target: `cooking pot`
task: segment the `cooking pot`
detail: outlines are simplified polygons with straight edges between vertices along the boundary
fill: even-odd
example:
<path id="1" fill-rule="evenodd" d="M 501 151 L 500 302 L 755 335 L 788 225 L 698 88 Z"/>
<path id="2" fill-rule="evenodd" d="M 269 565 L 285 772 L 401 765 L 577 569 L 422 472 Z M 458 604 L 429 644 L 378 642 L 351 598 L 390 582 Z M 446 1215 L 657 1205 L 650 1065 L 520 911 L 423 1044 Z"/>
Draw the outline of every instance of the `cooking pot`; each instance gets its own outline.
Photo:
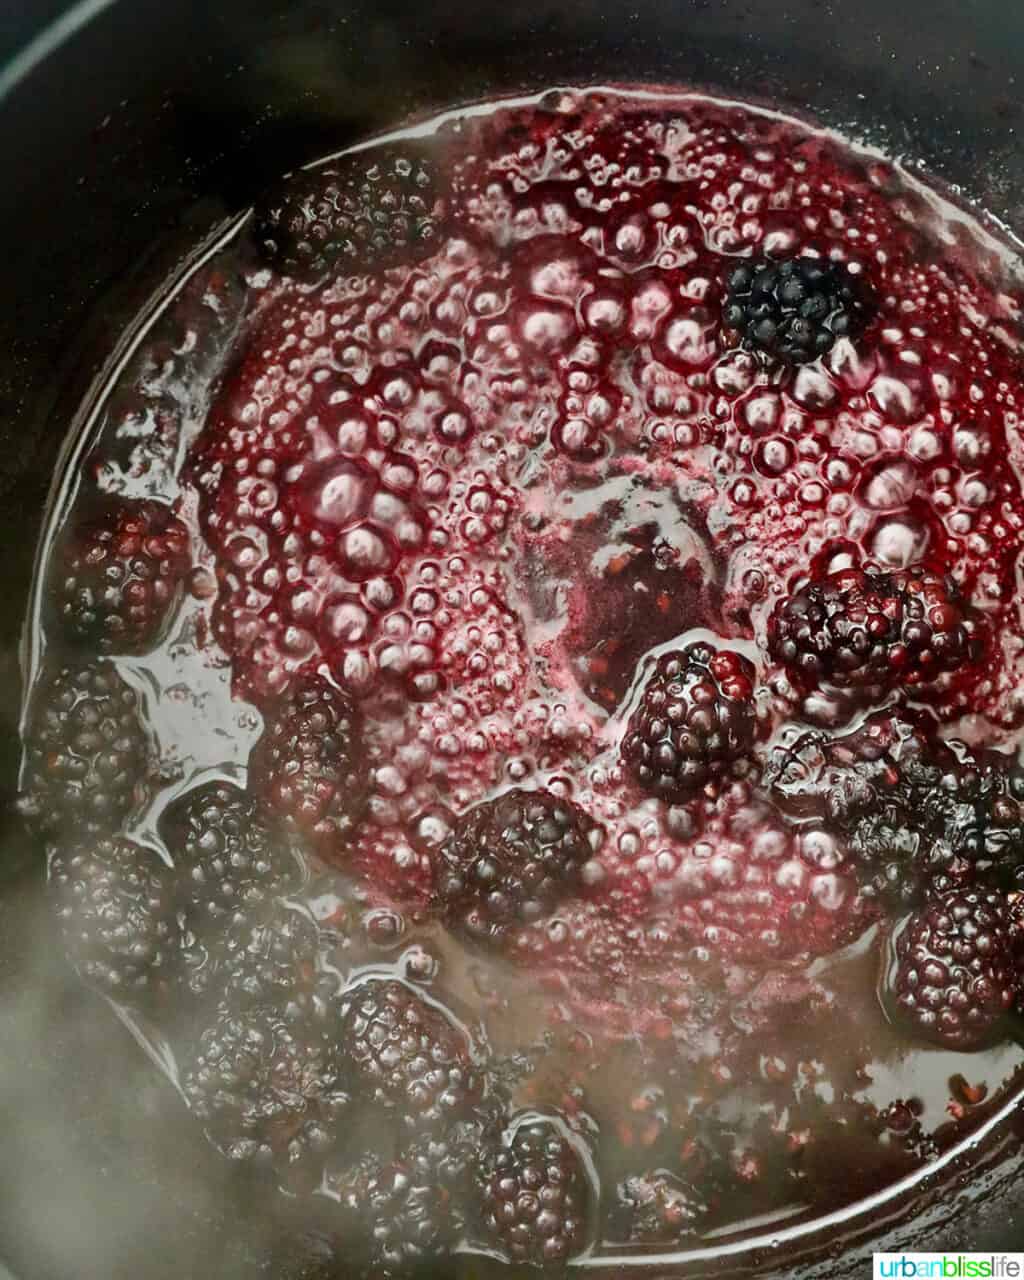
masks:
<path id="1" fill-rule="evenodd" d="M 65 964 L 43 905 L 43 860 L 11 815 L 18 757 L 19 647 L 37 538 L 62 442 L 116 350 L 123 327 L 163 278 L 274 176 L 316 156 L 442 105 L 567 83 L 677 82 L 766 100 L 816 117 L 922 166 L 1011 226 L 1024 226 L 1024 153 L 1019 144 L 1024 7 L 1007 0 L 527 0 L 489 4 L 466 0 L 87 0 L 69 9 L 59 0 L 18 0 L 0 22 L 0 147 L 5 195 L 0 201 L 5 286 L 0 313 L 0 525 L 6 604 L 0 615 L 0 790 L 4 804 L 0 900 L 0 1257 L 16 1277 L 91 1280 L 273 1276 L 261 1191 L 216 1158 L 174 1093 L 100 1000 L 80 986 Z M 927 1179 L 921 1194 L 864 1212 L 845 1228 L 809 1235 L 798 1251 L 764 1244 L 691 1265 L 643 1264 L 627 1272 L 643 1278 L 793 1269 L 798 1258 L 824 1274 L 863 1269 L 872 1247 L 1024 1249 L 1019 1119 L 1010 1111 L 978 1148 Z M 484 1276 L 480 1262 L 459 1258 L 444 1275 Z"/>

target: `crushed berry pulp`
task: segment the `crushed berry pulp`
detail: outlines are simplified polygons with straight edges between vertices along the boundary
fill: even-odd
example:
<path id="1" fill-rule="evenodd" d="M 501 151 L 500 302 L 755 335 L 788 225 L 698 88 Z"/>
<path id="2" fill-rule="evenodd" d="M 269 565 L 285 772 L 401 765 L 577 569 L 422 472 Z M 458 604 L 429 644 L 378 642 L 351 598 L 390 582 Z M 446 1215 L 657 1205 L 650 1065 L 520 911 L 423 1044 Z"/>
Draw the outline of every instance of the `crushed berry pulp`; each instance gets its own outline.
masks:
<path id="1" fill-rule="evenodd" d="M 679 1254 L 824 1233 L 833 1244 L 871 1197 L 898 1192 L 913 1212 L 912 1180 L 991 1129 L 1024 1080 L 1019 1011 L 1024 1005 L 1024 640 L 1018 567 L 1024 526 L 1020 288 L 1009 247 L 946 198 L 883 157 L 776 113 L 690 94 L 603 90 L 553 93 L 448 115 L 285 178 L 181 279 L 93 410 L 51 514 L 33 618 L 21 809 L 45 849 L 55 917 L 72 963 L 152 1041 L 209 1141 L 280 1196 L 284 1254 L 316 1247 L 304 1275 L 392 1277 L 468 1250 L 495 1270 Z"/>

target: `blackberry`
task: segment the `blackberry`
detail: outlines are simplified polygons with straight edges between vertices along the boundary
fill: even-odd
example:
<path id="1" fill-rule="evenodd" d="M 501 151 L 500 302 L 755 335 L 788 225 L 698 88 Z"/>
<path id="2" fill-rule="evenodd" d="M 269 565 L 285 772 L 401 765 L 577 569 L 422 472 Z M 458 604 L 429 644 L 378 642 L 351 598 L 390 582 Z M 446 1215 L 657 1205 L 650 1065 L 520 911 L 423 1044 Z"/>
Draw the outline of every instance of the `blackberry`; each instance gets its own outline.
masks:
<path id="1" fill-rule="evenodd" d="M 139 698 L 110 663 L 103 660 L 79 666 L 65 666 L 39 690 L 31 728 L 26 741 L 21 812 L 32 825 L 45 832 L 67 828 L 75 840 L 86 834 L 107 834 L 115 831 L 140 800 L 151 763 L 150 746 L 140 717 Z"/>
<path id="2" fill-rule="evenodd" d="M 362 759 L 359 716 L 349 699 L 337 689 L 315 676 L 300 684 L 285 701 L 267 714 L 265 730 L 250 759 L 250 786 L 268 817 L 281 822 L 287 831 L 300 834 L 322 852 L 338 854 L 353 831 L 366 803 L 367 781 Z"/>
<path id="3" fill-rule="evenodd" d="M 722 315 L 725 327 L 740 334 L 744 345 L 793 364 L 808 362 L 827 353 L 839 337 L 855 337 L 865 328 L 874 310 L 863 281 L 844 264 L 806 257 L 774 262 L 770 260 L 747 262 L 735 268 L 728 277 Z"/>
<path id="4" fill-rule="evenodd" d="M 84 979 L 105 993 L 125 1000 L 150 992 L 171 969 L 177 950 L 179 930 L 170 875 L 152 852 L 124 838 L 103 838 L 82 846 L 52 851 L 49 866 L 49 885 L 68 953 Z"/>
<path id="5" fill-rule="evenodd" d="M 509 1143 L 484 1152 L 481 1161 L 482 1190 L 481 1225 L 487 1244 L 502 1251 L 511 1263 L 538 1266 L 563 1264 L 581 1250 L 586 1242 L 591 1198 L 587 1174 L 576 1148 L 549 1122 L 540 1120 L 519 1125 Z"/>
<path id="6" fill-rule="evenodd" d="M 773 657 L 784 666 L 792 679 L 803 688 L 872 689 L 916 688 L 976 663 L 982 646 L 982 633 L 950 578 L 919 569 L 885 573 L 850 568 L 813 581 L 777 604 L 768 622 L 768 647 Z"/>
<path id="7" fill-rule="evenodd" d="M 368 1096 L 377 1104 L 399 1113 L 405 1125 L 413 1129 L 445 1126 L 467 1112 L 481 1096 L 481 1081 L 466 1034 L 436 1007 L 397 980 L 373 978 L 344 994 L 343 1039 L 355 1076 Z"/>
<path id="8" fill-rule="evenodd" d="M 448 1257 L 462 1227 L 457 1203 L 435 1153 L 428 1143 L 418 1142 L 398 1154 L 394 1160 L 384 1160 L 376 1155 L 366 1156 L 342 1174 L 327 1177 L 326 1184 L 331 1195 L 337 1199 L 343 1220 L 349 1220 L 353 1226 L 343 1234 L 350 1254 L 356 1254 L 359 1275 L 367 1280 L 389 1280 Z"/>
<path id="9" fill-rule="evenodd" d="M 227 1158 L 286 1168 L 325 1152 L 332 1144 L 351 1101 L 339 1052 L 312 1024 L 287 1021 L 275 1010 L 265 1006 L 242 1012 L 224 1011 L 202 1035 L 198 1048 L 182 1079 L 185 1096 L 211 1141 Z"/>
<path id="10" fill-rule="evenodd" d="M 708 1210 L 705 1200 L 694 1186 L 668 1171 L 660 1169 L 627 1178 L 618 1185 L 612 1217 L 612 1227 L 616 1238 L 632 1244 L 662 1245 L 677 1244 L 691 1236 L 698 1230 Z"/>
<path id="11" fill-rule="evenodd" d="M 198 938 L 193 940 L 189 956 L 188 984 L 195 995 L 203 995 L 212 992 L 234 1009 L 252 1004 L 273 1002 L 285 1016 L 295 1018 L 313 1008 L 319 982 L 318 961 L 320 934 L 315 921 L 303 910 L 276 900 L 255 910 L 251 917 L 229 929 L 208 947 Z"/>
<path id="12" fill-rule="evenodd" d="M 323 168 L 299 171 L 268 195 L 255 210 L 253 235 L 264 258 L 278 268 L 293 275 L 314 276 L 335 268 L 362 274 L 430 254 L 438 240 L 439 201 L 436 166 L 424 153 L 407 146 L 383 146 L 343 157 Z"/>
<path id="13" fill-rule="evenodd" d="M 230 783 L 214 782 L 192 789 L 168 808 L 160 827 L 179 870 L 184 911 L 191 928 L 202 938 L 212 929 L 219 936 L 232 926 L 245 926 L 268 900 L 295 885 L 299 877 L 299 865 L 288 846 L 274 839 L 258 816 L 253 798 Z"/>
<path id="14" fill-rule="evenodd" d="M 953 891 L 929 900 L 898 933 L 888 995 L 898 1016 L 919 1036 L 951 1049 L 968 1050 L 986 1045 L 1015 1000 L 1014 931 L 1006 900 L 1001 894 L 979 891 Z"/>
<path id="15" fill-rule="evenodd" d="M 852 733 L 838 737 L 812 731 L 772 753 L 763 777 L 776 802 L 800 817 L 819 817 L 843 836 L 864 895 L 911 907 L 927 896 L 970 884 L 976 880 L 1012 885 L 1015 869 L 1024 862 L 1024 772 L 996 752 L 973 753 L 964 743 L 939 739 L 937 722 L 929 714 L 904 711 L 877 713 Z"/>
<path id="16" fill-rule="evenodd" d="M 754 745 L 756 720 L 753 700 L 755 669 L 747 659 L 731 651 L 717 651 L 709 644 L 699 643 L 661 657 L 644 687 L 638 707 L 630 719 L 622 747 L 622 756 L 643 789 L 670 800 L 683 799 L 712 779 L 744 770 Z"/>
<path id="17" fill-rule="evenodd" d="M 101 653 L 135 653 L 152 646 L 162 633 L 190 566 L 189 533 L 166 505 L 151 500 L 109 505 L 69 532 L 57 553 L 51 589 L 52 605 L 66 632 L 77 641 L 84 642 Z"/>
<path id="18" fill-rule="evenodd" d="M 452 833 L 440 850 L 435 898 L 449 926 L 476 940 L 500 942 L 512 928 L 544 918 L 566 897 L 580 888 L 582 867 L 592 855 L 587 818 L 579 808 L 547 791 L 515 789 L 469 810 L 458 821 Z"/>

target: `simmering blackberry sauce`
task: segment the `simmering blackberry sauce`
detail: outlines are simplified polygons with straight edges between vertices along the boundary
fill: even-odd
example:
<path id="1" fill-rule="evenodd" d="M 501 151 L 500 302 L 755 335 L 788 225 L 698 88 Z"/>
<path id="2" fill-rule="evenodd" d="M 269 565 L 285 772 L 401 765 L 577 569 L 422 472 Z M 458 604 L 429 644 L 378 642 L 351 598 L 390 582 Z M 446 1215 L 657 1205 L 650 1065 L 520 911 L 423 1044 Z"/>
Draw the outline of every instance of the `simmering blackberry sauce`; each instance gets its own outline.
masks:
<path id="1" fill-rule="evenodd" d="M 200 258 L 138 334 L 75 446 L 47 529 L 32 626 L 22 811 L 46 850 L 56 920 L 72 962 L 149 1039 L 207 1137 L 226 1157 L 279 1187 L 286 1274 L 387 1277 L 470 1252 L 496 1270 L 724 1250 L 764 1237 L 782 1246 L 816 1226 L 835 1242 L 862 1203 L 897 1189 L 991 1124 L 1020 1086 L 1024 947 L 1024 778 L 1017 761 L 1023 710 L 1020 286 L 1012 253 L 979 222 L 884 158 L 775 113 L 701 96 L 596 90 L 460 111 L 286 178 Z"/>

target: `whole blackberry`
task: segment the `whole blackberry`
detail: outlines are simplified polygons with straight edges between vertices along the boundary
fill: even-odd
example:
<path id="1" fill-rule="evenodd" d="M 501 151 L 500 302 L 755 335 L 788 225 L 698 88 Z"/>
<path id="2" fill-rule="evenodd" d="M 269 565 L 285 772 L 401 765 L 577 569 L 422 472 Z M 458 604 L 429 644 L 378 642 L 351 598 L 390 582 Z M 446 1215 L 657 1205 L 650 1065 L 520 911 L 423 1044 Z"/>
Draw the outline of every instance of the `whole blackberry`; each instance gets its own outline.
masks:
<path id="1" fill-rule="evenodd" d="M 481 1081 L 467 1036 L 441 1011 L 398 980 L 372 978 L 345 994 L 342 1037 L 355 1078 L 374 1102 L 400 1114 L 405 1126 L 415 1129 L 445 1126 L 466 1113 L 480 1097 Z"/>
<path id="2" fill-rule="evenodd" d="M 1008 889 L 1024 889 L 1024 769 L 1016 758 L 993 750 L 981 753 L 970 761 L 971 779 L 968 796 L 972 806 L 972 821 L 963 842 L 965 856 L 995 882 Z"/>
<path id="3" fill-rule="evenodd" d="M 250 786 L 267 818 L 281 822 L 287 831 L 299 833 L 325 854 L 340 852 L 366 806 L 367 780 L 363 763 L 358 714 L 346 695 L 316 676 L 299 685 L 283 703 L 268 713 L 264 732 L 250 758 Z"/>
<path id="4" fill-rule="evenodd" d="M 152 500 L 108 505 L 68 533 L 55 558 L 51 591 L 55 612 L 69 635 L 102 653 L 135 653 L 155 644 L 165 626 L 191 562 L 188 531 L 166 505 Z"/>
<path id="5" fill-rule="evenodd" d="M 440 209 L 435 165 L 427 156 L 407 145 L 383 146 L 339 158 L 327 167 L 297 172 L 264 198 L 254 213 L 253 237 L 266 261 L 293 275 L 314 276 L 336 268 L 352 272 L 370 272 L 431 253 L 437 241 Z"/>
<path id="6" fill-rule="evenodd" d="M 200 953 L 190 955 L 189 986 L 195 994 L 214 993 L 230 1007 L 238 1008 L 253 1004 L 272 1003 L 287 1017 L 295 1019 L 313 1008 L 319 982 L 318 961 L 321 934 L 313 918 L 300 908 L 273 899 L 268 905 L 255 908 L 251 918 L 236 924 L 206 947 L 197 939 L 195 944 Z"/>
<path id="7" fill-rule="evenodd" d="M 828 353 L 838 337 L 856 337 L 869 321 L 874 310 L 862 280 L 844 264 L 804 257 L 776 262 L 768 260 L 746 262 L 734 269 L 728 278 L 722 315 L 725 326 L 741 334 L 744 345 L 792 363 L 805 363 Z"/>
<path id="8" fill-rule="evenodd" d="M 872 781 L 842 816 L 849 848 L 864 894 L 898 906 L 918 904 L 924 897 L 968 886 L 982 869 L 983 819 L 979 812 L 979 774 L 972 757 L 955 753 L 960 744 L 915 735 L 906 739 L 871 768 Z"/>
<path id="9" fill-rule="evenodd" d="M 66 828 L 75 840 L 86 834 L 106 834 L 115 831 L 140 800 L 151 763 L 150 745 L 143 727 L 137 694 L 126 684 L 112 664 L 102 661 L 63 668 L 37 691 L 33 721 L 26 740 L 21 811 L 30 823 L 44 832 Z"/>
<path id="10" fill-rule="evenodd" d="M 326 1151 L 336 1139 L 339 1123 L 351 1103 L 343 1066 L 336 1048 L 310 1024 L 286 1021 L 275 1009 L 261 1007 L 242 1012 L 226 1011 L 202 1034 L 196 1054 L 182 1077 L 183 1090 L 191 1108 L 216 1147 L 231 1160 L 254 1161 L 283 1169 Z"/>
<path id="11" fill-rule="evenodd" d="M 326 1184 L 332 1196 L 337 1198 L 343 1216 L 353 1224 L 344 1234 L 350 1256 L 354 1253 L 361 1267 L 357 1274 L 368 1280 L 390 1280 L 447 1257 L 462 1225 L 457 1203 L 429 1143 L 418 1142 L 398 1154 L 394 1160 L 383 1160 L 377 1155 L 367 1156 L 339 1175 L 328 1174 Z"/>
<path id="12" fill-rule="evenodd" d="M 440 851 L 436 882 L 436 900 L 449 926 L 476 940 L 500 942 L 511 928 L 543 919 L 567 896 L 579 890 L 582 867 L 592 855 L 587 818 L 578 807 L 548 791 L 516 789 L 477 806 L 462 815 Z"/>
<path id="13" fill-rule="evenodd" d="M 612 1226 L 616 1239 L 635 1244 L 678 1244 L 699 1230 L 708 1208 L 704 1198 L 694 1186 L 668 1171 L 660 1169 L 627 1178 L 618 1185 L 612 1217 Z"/>
<path id="14" fill-rule="evenodd" d="M 101 838 L 83 846 L 57 849 L 50 854 L 49 886 L 68 953 L 84 979 L 111 996 L 127 1000 L 150 991 L 172 968 L 178 946 L 179 930 L 170 875 L 151 851 L 123 838 Z"/>
<path id="15" fill-rule="evenodd" d="M 231 926 L 246 926 L 267 900 L 298 883 L 299 865 L 288 846 L 274 839 L 258 816 L 253 798 L 230 783 L 214 782 L 193 789 L 168 808 L 160 826 L 178 870 L 180 893 L 188 924 L 201 938 L 212 929 L 220 936 Z"/>
<path id="16" fill-rule="evenodd" d="M 767 636 L 770 653 L 799 685 L 810 690 L 822 686 L 844 689 L 872 688 L 882 690 L 925 686 L 944 674 L 955 673 L 977 661 L 982 645 L 982 634 L 951 579 L 922 569 L 885 573 L 850 568 L 813 581 L 777 604 L 768 622 Z"/>
<path id="17" fill-rule="evenodd" d="M 896 957 L 890 983 L 890 996 L 897 1014 L 917 1035 L 952 1049 L 965 1050 L 978 1048 L 989 1042 L 1000 1021 L 1015 1002 L 1015 979 L 1012 922 L 1005 898 L 1001 894 L 979 891 L 952 891 L 931 900 L 909 920 L 896 939 Z"/>
<path id="18" fill-rule="evenodd" d="M 763 777 L 776 803 L 801 818 L 818 817 L 843 838 L 864 894 L 898 906 L 914 906 L 927 897 L 978 881 L 1012 886 L 1016 869 L 1024 862 L 1024 771 L 998 752 L 973 752 L 963 743 L 938 737 L 939 724 L 929 713 L 899 709 L 874 713 L 854 732 L 836 737 L 814 730 L 773 751 Z"/>
<path id="19" fill-rule="evenodd" d="M 730 650 L 717 651 L 710 645 L 699 642 L 683 650 L 662 655 L 646 684 L 637 708 L 630 719 L 622 747 L 622 756 L 643 789 L 670 800 L 682 799 L 711 780 L 744 769 L 755 741 L 756 721 L 753 699 L 755 671 L 749 660 Z"/>
<path id="20" fill-rule="evenodd" d="M 585 1246 L 590 1212 L 590 1185 L 581 1158 L 571 1143 L 550 1122 L 538 1121 L 519 1125 L 508 1144 L 486 1151 L 481 1158 L 482 1193 L 481 1226 L 487 1244 L 502 1251 L 511 1263 L 539 1266 L 563 1264 Z"/>

